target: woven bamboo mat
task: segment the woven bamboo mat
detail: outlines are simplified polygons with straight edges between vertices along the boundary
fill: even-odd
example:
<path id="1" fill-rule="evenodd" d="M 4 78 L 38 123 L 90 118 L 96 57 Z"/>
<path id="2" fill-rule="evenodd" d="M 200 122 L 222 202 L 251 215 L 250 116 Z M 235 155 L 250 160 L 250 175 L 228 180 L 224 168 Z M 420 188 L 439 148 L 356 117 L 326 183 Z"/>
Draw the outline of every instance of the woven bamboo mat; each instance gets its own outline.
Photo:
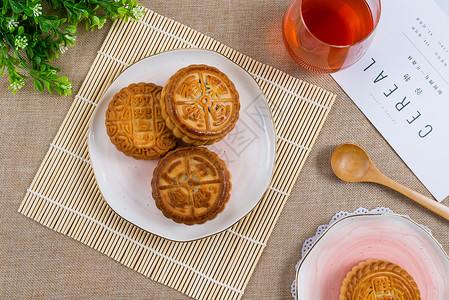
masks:
<path id="1" fill-rule="evenodd" d="M 146 9 L 145 15 L 137 22 L 116 21 L 107 36 L 84 82 L 48 151 L 20 207 L 19 212 L 54 230 L 70 237 L 97 250 L 142 274 L 197 299 L 240 299 L 259 258 L 263 251 L 290 192 L 335 99 L 335 95 L 321 88 L 292 77 L 280 71 L 256 61 L 186 26 Z M 106 203 L 97 187 L 88 151 L 87 139 L 89 124 L 97 103 L 113 80 L 130 64 L 150 55 L 175 48 L 202 48 L 217 51 L 230 59 L 249 72 L 260 86 L 267 99 L 274 119 L 277 137 L 277 151 L 272 181 L 264 196 L 252 212 L 226 231 L 210 237 L 191 242 L 180 243 L 164 239 L 144 231 L 118 216 Z"/>

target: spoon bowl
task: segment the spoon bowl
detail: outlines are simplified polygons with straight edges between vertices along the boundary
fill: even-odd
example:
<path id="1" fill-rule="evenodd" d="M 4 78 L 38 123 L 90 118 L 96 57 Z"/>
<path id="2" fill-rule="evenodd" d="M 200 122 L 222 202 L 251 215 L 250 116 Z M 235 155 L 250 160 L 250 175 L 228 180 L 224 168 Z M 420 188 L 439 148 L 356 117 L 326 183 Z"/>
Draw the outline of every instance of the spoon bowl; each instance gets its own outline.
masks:
<path id="1" fill-rule="evenodd" d="M 448 220 L 449 220 L 449 207 L 448 207 L 413 190 L 407 187 L 402 185 L 388 177 L 378 170 L 364 149 L 355 144 L 347 143 L 338 146 L 334 150 L 331 157 L 331 163 L 332 169 L 337 177 L 344 181 L 351 182 L 374 182 L 391 188 L 406 196 L 430 210 Z"/>
<path id="2" fill-rule="evenodd" d="M 333 171 L 336 175 L 336 176 L 342 180 L 350 182 L 358 182 L 362 180 L 367 174 L 370 168 L 371 161 L 367 153 L 363 149 L 358 146 L 354 144 L 342 144 L 333 151 L 331 158 L 331 164 Z"/>

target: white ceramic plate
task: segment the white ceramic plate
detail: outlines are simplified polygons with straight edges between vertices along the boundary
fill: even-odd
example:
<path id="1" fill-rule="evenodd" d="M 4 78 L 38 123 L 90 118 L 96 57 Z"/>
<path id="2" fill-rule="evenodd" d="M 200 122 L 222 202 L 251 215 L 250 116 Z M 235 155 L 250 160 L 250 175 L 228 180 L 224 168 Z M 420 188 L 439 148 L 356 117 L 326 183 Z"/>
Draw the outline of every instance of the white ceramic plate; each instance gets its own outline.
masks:
<path id="1" fill-rule="evenodd" d="M 419 288 L 422 300 L 442 300 L 449 299 L 449 259 L 439 243 L 421 226 L 404 216 L 393 214 L 363 214 L 343 218 L 330 225 L 303 258 L 297 270 L 296 283 L 298 299 L 308 299 L 321 300 L 338 299 L 341 282 L 351 268 L 360 262 L 369 259 L 385 259 L 393 262 L 401 266 L 413 277 Z"/>
<path id="2" fill-rule="evenodd" d="M 244 70 L 225 57 L 215 52 L 198 49 L 180 49 L 161 53 L 144 59 L 130 66 L 112 83 L 98 104 L 91 121 L 88 139 L 89 152 L 96 179 L 101 192 L 112 209 L 128 221 L 156 235 L 176 241 L 189 241 L 211 235 L 225 230 L 251 211 L 262 197 L 270 182 L 274 164 L 275 150 L 275 133 L 270 111 L 263 94 L 254 79 Z M 152 161 L 137 160 L 126 156 L 117 150 L 107 135 L 105 125 L 105 113 L 109 102 L 120 89 L 132 83 L 151 82 L 161 86 L 178 70 L 192 64 L 204 64 L 216 67 L 225 73 L 235 85 L 239 93 L 241 105 L 240 116 L 235 128 L 222 141 L 207 147 L 215 152 L 225 161 L 232 176 L 232 187 L 230 199 L 224 211 L 214 219 L 203 224 L 190 226 L 176 223 L 164 216 L 156 207 L 151 195 L 151 182 L 153 171 L 157 163 L 156 159 Z"/>

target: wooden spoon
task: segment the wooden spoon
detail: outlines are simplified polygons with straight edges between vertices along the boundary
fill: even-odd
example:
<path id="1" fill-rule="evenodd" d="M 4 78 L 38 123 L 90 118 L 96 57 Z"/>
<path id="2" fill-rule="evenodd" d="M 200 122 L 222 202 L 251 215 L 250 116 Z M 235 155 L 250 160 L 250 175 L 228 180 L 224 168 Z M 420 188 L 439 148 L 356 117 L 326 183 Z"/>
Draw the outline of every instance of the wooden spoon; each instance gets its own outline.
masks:
<path id="1" fill-rule="evenodd" d="M 337 177 L 344 181 L 351 182 L 374 182 L 391 188 L 406 196 L 449 221 L 449 207 L 448 207 L 413 190 L 400 184 L 381 173 L 373 163 L 366 152 L 358 145 L 348 143 L 338 146 L 333 152 L 331 158 L 331 164 L 333 171 Z"/>

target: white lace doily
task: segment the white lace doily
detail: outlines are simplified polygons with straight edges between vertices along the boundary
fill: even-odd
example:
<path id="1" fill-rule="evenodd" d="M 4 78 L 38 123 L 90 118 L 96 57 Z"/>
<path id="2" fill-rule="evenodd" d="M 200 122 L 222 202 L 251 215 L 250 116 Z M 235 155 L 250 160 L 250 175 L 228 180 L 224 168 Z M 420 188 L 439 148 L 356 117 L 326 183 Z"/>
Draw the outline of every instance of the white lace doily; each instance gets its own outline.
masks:
<path id="1" fill-rule="evenodd" d="M 345 217 L 349 216 L 365 214 L 395 213 L 391 209 L 383 207 L 379 207 L 374 209 L 370 210 L 363 208 L 359 208 L 352 213 L 348 212 L 340 212 L 335 214 L 327 225 L 320 225 L 317 230 L 315 236 L 310 238 L 305 241 L 302 247 L 301 260 L 299 260 L 295 267 L 295 271 L 297 272 L 302 260 L 306 254 L 311 248 L 316 241 L 327 229 L 330 226 L 337 221 Z M 291 286 L 291 293 L 293 298 L 296 299 L 296 275 L 294 280 Z M 431 234 L 431 230 L 426 226 L 420 225 L 427 231 Z M 402 215 L 410 219 L 412 219 L 407 215 Z"/>

